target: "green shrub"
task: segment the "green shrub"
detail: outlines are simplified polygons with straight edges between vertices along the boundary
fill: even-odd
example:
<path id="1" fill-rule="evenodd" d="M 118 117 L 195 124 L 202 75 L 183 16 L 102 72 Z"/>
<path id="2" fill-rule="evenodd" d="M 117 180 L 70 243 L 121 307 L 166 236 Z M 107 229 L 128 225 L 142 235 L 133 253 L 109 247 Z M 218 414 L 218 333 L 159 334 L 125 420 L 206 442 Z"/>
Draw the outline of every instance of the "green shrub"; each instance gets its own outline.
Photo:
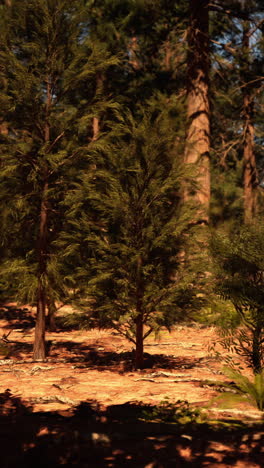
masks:
<path id="1" fill-rule="evenodd" d="M 230 390 L 224 393 L 221 397 L 223 399 L 228 400 L 232 403 L 235 398 L 236 401 L 243 400 L 247 400 L 261 411 L 264 411 L 264 369 L 259 373 L 254 375 L 254 380 L 252 381 L 247 377 L 240 372 L 233 369 L 227 366 L 222 369 L 225 375 L 233 381 L 228 385 Z"/>
<path id="2" fill-rule="evenodd" d="M 211 241 L 211 251 L 214 262 L 215 270 L 214 272 L 216 293 L 226 300 L 231 301 L 236 311 L 240 318 L 241 322 L 240 327 L 232 326 L 232 322 L 222 323 L 222 344 L 225 348 L 235 352 L 241 356 L 246 364 L 253 370 L 254 374 L 260 374 L 264 366 L 264 225 L 262 221 L 251 225 L 243 226 L 239 231 L 228 235 L 225 233 L 214 235 Z"/>
<path id="3" fill-rule="evenodd" d="M 157 405 L 153 406 L 148 409 L 143 411 L 142 416 L 143 419 L 149 421 L 167 422 L 171 423 L 184 424 L 195 423 L 199 424 L 205 421 L 205 415 L 200 412 L 202 411 L 198 408 L 191 407 L 188 401 L 182 400 L 177 400 L 176 402 L 170 401 L 166 398 Z"/>

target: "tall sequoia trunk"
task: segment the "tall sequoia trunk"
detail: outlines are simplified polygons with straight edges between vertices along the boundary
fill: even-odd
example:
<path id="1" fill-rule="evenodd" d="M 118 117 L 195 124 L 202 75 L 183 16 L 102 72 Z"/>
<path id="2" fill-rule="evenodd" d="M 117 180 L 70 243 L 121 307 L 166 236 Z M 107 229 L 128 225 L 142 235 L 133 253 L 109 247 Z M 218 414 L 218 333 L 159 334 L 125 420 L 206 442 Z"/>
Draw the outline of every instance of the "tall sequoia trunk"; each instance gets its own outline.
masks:
<path id="1" fill-rule="evenodd" d="M 249 86 L 245 83 L 242 89 L 243 91 L 243 107 L 244 127 L 243 132 L 244 136 L 243 143 L 243 177 L 244 199 L 244 219 L 245 223 L 250 223 L 256 214 L 257 212 L 257 195 L 256 191 L 257 185 L 257 170 L 254 149 L 254 133 L 253 115 L 254 105 Z M 242 67 L 249 68 L 249 59 L 250 47 L 249 40 L 250 26 L 248 21 L 243 21 L 243 34 Z M 245 77 L 242 76 L 242 79 L 247 80 L 246 75 L 248 70 L 245 70 Z"/>
<path id="2" fill-rule="evenodd" d="M 210 144 L 210 116 L 209 93 L 209 36 L 208 32 L 209 18 L 208 0 L 190 0 L 190 22 L 188 32 L 188 57 L 187 86 L 187 109 L 188 127 L 186 140 L 185 157 L 186 164 L 195 164 L 197 167 L 197 179 L 198 185 L 195 190 L 185 190 L 184 199 L 194 198 L 199 207 L 196 222 L 203 224 L 208 223 L 209 219 L 210 189 L 210 162 L 209 158 Z"/>
<path id="3" fill-rule="evenodd" d="M 34 345 L 33 350 L 33 360 L 44 360 L 46 356 L 45 343 L 45 330 L 46 326 L 45 321 L 47 297 L 46 284 L 46 279 L 48 244 L 47 238 L 48 232 L 48 197 L 47 195 L 49 187 L 48 180 L 48 172 L 47 168 L 44 168 L 43 173 L 43 182 L 42 195 L 40 209 L 40 216 L 39 233 L 37 245 L 38 263 L 38 274 L 37 297 L 37 308 Z M 47 144 L 50 140 L 50 131 L 49 116 L 52 99 L 50 78 L 47 76 L 46 85 L 47 94 L 46 107 L 46 120 L 44 130 L 44 142 Z"/>

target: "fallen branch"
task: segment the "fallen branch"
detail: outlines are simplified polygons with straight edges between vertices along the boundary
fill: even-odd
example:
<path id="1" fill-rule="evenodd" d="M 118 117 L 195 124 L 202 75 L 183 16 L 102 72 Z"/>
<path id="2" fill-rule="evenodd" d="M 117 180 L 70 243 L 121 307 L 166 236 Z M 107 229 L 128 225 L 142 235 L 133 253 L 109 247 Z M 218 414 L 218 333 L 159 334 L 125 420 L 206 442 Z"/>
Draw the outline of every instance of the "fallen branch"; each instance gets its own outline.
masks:
<path id="1" fill-rule="evenodd" d="M 53 367 L 52 367 L 36 365 L 36 366 L 33 367 L 29 372 L 30 375 L 33 375 L 39 371 L 45 371 L 52 370 L 55 368 Z"/>

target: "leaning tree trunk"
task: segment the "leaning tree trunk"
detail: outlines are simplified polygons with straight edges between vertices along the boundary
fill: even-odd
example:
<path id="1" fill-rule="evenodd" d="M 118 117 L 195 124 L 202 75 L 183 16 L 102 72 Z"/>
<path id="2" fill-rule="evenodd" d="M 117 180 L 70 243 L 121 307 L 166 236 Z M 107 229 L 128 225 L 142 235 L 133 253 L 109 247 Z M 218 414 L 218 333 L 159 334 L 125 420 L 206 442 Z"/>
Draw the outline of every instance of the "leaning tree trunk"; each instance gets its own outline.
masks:
<path id="1" fill-rule="evenodd" d="M 247 83 L 247 75 L 249 66 L 249 60 L 250 46 L 249 42 L 250 26 L 248 21 L 244 21 L 243 26 L 243 36 L 242 65 L 241 63 L 242 71 L 242 80 L 246 81 L 243 85 L 242 92 L 243 90 L 243 107 L 244 127 L 243 132 L 244 136 L 243 143 L 243 177 L 244 199 L 244 219 L 245 223 L 251 223 L 257 212 L 257 170 L 254 149 L 254 131 L 253 116 L 254 106 L 253 99 L 249 85 Z M 243 68 L 246 71 L 243 73 Z"/>
<path id="2" fill-rule="evenodd" d="M 200 224 L 208 223 L 209 219 L 210 189 L 210 162 L 209 158 L 210 144 L 210 116 L 209 93 L 209 36 L 208 32 L 209 16 L 208 0 L 190 0 L 190 22 L 188 30 L 188 56 L 187 85 L 187 109 L 188 127 L 186 139 L 185 158 L 185 164 L 196 164 L 197 172 L 197 187 L 191 190 L 187 188 L 184 195 L 184 200 L 194 199 L 198 206 L 197 217 L 196 222 Z"/>

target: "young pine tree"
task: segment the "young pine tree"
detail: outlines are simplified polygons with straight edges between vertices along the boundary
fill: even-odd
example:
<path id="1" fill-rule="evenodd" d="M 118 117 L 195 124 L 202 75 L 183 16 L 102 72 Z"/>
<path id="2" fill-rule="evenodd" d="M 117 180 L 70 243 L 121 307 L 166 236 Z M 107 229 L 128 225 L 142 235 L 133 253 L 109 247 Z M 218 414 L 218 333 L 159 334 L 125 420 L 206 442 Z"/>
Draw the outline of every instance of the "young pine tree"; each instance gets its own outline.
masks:
<path id="1" fill-rule="evenodd" d="M 162 326 L 168 326 L 187 317 L 190 310 L 199 304 L 192 276 L 186 265 L 184 272 L 179 254 L 185 243 L 190 240 L 190 221 L 193 216 L 193 210 L 189 207 L 182 207 L 179 195 L 181 184 L 186 175 L 179 154 L 175 154 L 174 145 L 175 134 L 171 131 L 174 121 L 167 111 L 160 112 L 151 107 L 140 114 L 141 118 L 137 121 L 129 114 L 126 119 L 109 138 L 109 144 L 103 153 L 99 153 L 96 168 L 92 177 L 88 174 L 69 195 L 68 202 L 71 206 L 72 232 L 76 229 L 79 233 L 79 250 L 82 261 L 78 270 L 79 289 L 83 296 L 89 298 L 89 306 L 93 317 L 99 316 L 102 324 L 109 323 L 127 338 L 135 344 L 135 365 L 137 369 L 143 367 L 143 344 L 145 339 L 152 331 L 156 331 Z M 78 236 L 74 234 L 76 244 Z"/>

